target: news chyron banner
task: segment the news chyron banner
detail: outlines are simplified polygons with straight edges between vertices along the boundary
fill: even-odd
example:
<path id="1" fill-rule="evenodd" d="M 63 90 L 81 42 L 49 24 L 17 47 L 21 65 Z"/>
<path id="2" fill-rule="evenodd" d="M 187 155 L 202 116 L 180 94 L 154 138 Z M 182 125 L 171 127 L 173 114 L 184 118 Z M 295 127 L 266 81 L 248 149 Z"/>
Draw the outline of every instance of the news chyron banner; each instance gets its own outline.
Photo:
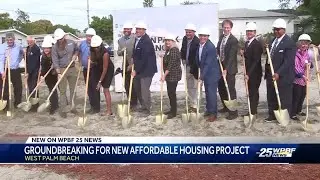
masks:
<path id="1" fill-rule="evenodd" d="M 0 164 L 8 164 L 12 163 L 17 164 L 82 164 L 148 164 L 198 164 L 253 163 L 320 163 L 320 144 L 287 144 L 281 143 L 277 144 L 265 143 L 230 143 L 223 143 L 223 140 L 217 141 L 213 138 L 205 137 L 29 137 L 25 143 L 12 143 L 0 144 Z"/>

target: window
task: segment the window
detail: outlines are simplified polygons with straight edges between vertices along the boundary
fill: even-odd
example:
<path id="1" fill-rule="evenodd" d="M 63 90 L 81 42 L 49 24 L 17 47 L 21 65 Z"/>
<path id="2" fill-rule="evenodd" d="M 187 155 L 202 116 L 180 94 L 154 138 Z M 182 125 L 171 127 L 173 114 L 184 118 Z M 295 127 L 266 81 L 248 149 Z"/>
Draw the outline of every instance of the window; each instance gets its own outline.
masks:
<path id="1" fill-rule="evenodd" d="M 5 43 L 5 37 L 2 37 L 2 43 Z"/>

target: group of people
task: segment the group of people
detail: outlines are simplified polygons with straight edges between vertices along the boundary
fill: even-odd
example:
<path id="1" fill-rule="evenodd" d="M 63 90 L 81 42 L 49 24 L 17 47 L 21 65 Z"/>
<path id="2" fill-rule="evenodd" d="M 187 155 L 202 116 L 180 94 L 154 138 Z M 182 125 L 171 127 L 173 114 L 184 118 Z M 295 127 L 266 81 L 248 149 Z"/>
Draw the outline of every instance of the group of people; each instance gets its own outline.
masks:
<path id="1" fill-rule="evenodd" d="M 54 114 L 58 109 L 61 117 L 67 118 L 66 110 L 71 103 L 76 86 L 78 72 L 82 69 L 84 80 L 89 72 L 88 93 L 91 109 L 87 112 L 94 114 L 100 112 L 100 91 L 102 87 L 106 101 L 106 115 L 112 115 L 111 96 L 109 90 L 114 74 L 114 66 L 100 36 L 96 35 L 95 29 L 89 28 L 86 32 L 86 40 L 82 41 L 79 46 L 73 41 L 66 38 L 66 34 L 63 30 L 58 28 L 54 33 L 54 39 L 50 36 L 45 37 L 42 46 L 42 53 L 32 37 L 28 37 L 28 46 L 25 52 L 20 45 L 16 44 L 14 35 L 10 32 L 6 36 L 7 42 L 0 47 L 0 74 L 5 82 L 3 99 L 8 100 L 8 81 L 6 67 L 10 68 L 12 82 L 14 89 L 14 107 L 21 103 L 22 95 L 22 80 L 19 69 L 19 65 L 25 53 L 27 70 L 25 79 L 31 93 L 37 84 L 39 73 L 42 81 L 43 78 L 51 92 L 60 79 L 59 88 L 60 96 L 55 89 L 50 99 L 50 114 Z M 237 38 L 232 34 L 233 22 L 225 19 L 222 23 L 223 32 L 216 47 L 210 40 L 210 30 L 206 28 L 201 28 L 197 30 L 194 24 L 186 24 L 181 50 L 177 47 L 175 35 L 167 34 L 164 39 L 165 52 L 161 54 L 163 70 L 160 81 L 166 82 L 170 105 L 170 109 L 164 112 L 170 119 L 177 116 L 177 103 L 176 88 L 182 77 L 181 59 L 186 68 L 186 80 L 190 112 L 196 112 L 198 106 L 197 97 L 198 83 L 205 87 L 206 110 L 204 115 L 209 122 L 216 121 L 218 113 L 228 113 L 226 119 L 231 120 L 238 118 L 238 111 L 227 107 L 224 100 L 233 100 L 237 100 L 236 81 L 236 75 L 238 71 L 238 63 L 237 58 L 239 47 Z M 300 36 L 297 45 L 286 33 L 286 22 L 282 19 L 276 19 L 272 26 L 275 37 L 266 47 L 255 38 L 257 28 L 256 24 L 251 22 L 247 24 L 246 31 L 247 40 L 244 48 L 239 51 L 246 64 L 246 73 L 244 78 L 248 81 L 249 96 L 252 115 L 258 114 L 259 94 L 259 89 L 263 75 L 261 60 L 264 48 L 269 48 L 274 71 L 273 75 L 268 59 L 266 62 L 264 76 L 266 80 L 269 115 L 265 120 L 269 122 L 276 120 L 273 111 L 277 109 L 278 105 L 273 81 L 277 81 L 282 108 L 288 110 L 292 120 L 299 120 L 298 116 L 303 116 L 302 105 L 305 98 L 307 77 L 305 73 L 307 63 L 312 65 L 308 51 L 311 41 L 310 35 L 304 34 Z M 125 76 L 125 87 L 127 95 L 129 95 L 130 77 L 134 77 L 131 95 L 131 107 L 133 111 L 138 111 L 147 116 L 150 115 L 151 103 L 151 95 L 150 88 L 153 77 L 158 72 L 157 67 L 156 53 L 151 39 L 147 33 L 147 25 L 142 21 L 135 24 L 135 33 L 132 33 L 134 27 L 132 23 L 125 23 L 123 27 L 123 36 L 118 41 L 117 56 L 124 56 L 125 70 L 122 70 L 122 76 Z M 224 108 L 218 110 L 217 98 L 217 90 Z M 67 86 L 69 86 L 69 99 L 67 95 Z M 225 79 L 228 86 L 228 93 L 224 80 Z M 220 62 L 223 70 L 221 73 Z M 70 112 L 76 112 L 74 108 Z M 34 108 L 38 107 L 37 103 Z"/>

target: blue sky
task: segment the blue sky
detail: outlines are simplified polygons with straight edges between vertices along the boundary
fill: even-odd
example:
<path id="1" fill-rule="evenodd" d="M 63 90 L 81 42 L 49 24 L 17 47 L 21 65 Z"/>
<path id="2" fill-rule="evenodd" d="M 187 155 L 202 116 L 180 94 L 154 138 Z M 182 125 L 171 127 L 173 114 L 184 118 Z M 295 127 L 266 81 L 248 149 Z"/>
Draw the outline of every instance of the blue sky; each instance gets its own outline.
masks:
<path id="1" fill-rule="evenodd" d="M 15 15 L 14 11 L 18 9 L 18 8 L 28 13 L 29 13 L 31 21 L 42 19 L 46 19 L 50 20 L 54 24 L 68 24 L 73 27 L 82 30 L 87 27 L 87 13 L 86 15 L 87 0 L 0 0 L 1 5 L 0 10 L 1 13 L 6 12 L 10 13 L 10 15 L 15 19 Z M 143 0 L 89 0 L 90 8 L 90 16 L 106 16 L 112 13 L 113 10 L 128 9 L 137 8 L 141 8 Z M 275 9 L 279 6 L 278 0 L 203 0 L 200 2 L 209 3 L 219 3 L 219 8 L 222 9 L 245 8 L 262 10 Z M 185 0 L 167 0 L 167 5 L 178 5 Z M 154 6 L 159 7 L 164 5 L 164 0 L 154 0 Z"/>

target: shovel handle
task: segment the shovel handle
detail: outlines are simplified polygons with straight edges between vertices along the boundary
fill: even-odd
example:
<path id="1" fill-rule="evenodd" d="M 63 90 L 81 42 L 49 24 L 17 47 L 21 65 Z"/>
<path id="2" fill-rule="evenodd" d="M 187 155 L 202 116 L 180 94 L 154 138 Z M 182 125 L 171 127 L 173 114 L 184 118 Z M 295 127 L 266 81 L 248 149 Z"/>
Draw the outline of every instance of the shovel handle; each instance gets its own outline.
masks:
<path id="1" fill-rule="evenodd" d="M 86 86 L 85 90 L 84 103 L 84 110 L 83 108 L 84 113 L 83 115 L 85 118 L 86 112 L 86 107 L 88 92 L 89 79 L 91 66 L 91 60 L 89 57 L 88 62 L 88 68 L 86 76 Z M 67 70 L 66 68 L 65 73 Z"/>
<path id="2" fill-rule="evenodd" d="M 71 61 L 66 68 L 62 74 L 61 77 L 57 82 L 50 93 L 47 99 L 48 102 L 50 98 L 51 97 L 58 86 L 68 70 L 72 64 L 73 64 L 74 60 L 71 60 Z"/>
<path id="3" fill-rule="evenodd" d="M 320 74 L 318 73 L 319 71 L 318 58 L 317 49 L 318 48 L 314 47 L 313 48 L 314 57 L 316 70 L 317 74 L 316 72 L 318 84 L 319 94 L 320 92 Z"/>
<path id="4" fill-rule="evenodd" d="M 31 97 L 37 90 L 41 84 L 42 82 L 41 78 L 38 82 L 38 83 L 34 89 L 30 94 L 28 97 L 27 101 L 29 101 Z M 46 78 L 50 72 L 53 68 L 54 67 L 51 67 L 44 76 L 44 78 Z"/>
<path id="5" fill-rule="evenodd" d="M 10 63 L 11 63 L 10 60 L 11 57 L 9 55 L 7 51 L 7 62 L 8 62 L 7 66 L 8 70 L 7 68 L 8 74 L 8 84 L 9 88 L 8 86 L 9 92 L 9 112 L 13 111 L 12 110 L 12 89 L 11 84 L 12 84 L 11 80 L 11 76 Z M 11 52 L 11 50 L 8 51 Z"/>
<path id="6" fill-rule="evenodd" d="M 231 96 L 229 90 L 228 84 L 226 78 L 223 74 L 224 69 L 223 68 L 222 63 L 219 57 L 218 59 L 219 63 L 222 75 L 226 89 L 227 90 L 228 98 L 229 102 L 231 100 Z"/>
<path id="7" fill-rule="evenodd" d="M 197 95 L 197 116 L 199 114 L 200 102 L 200 94 L 201 88 L 200 79 L 201 75 L 200 77 L 201 73 L 200 68 L 198 68 L 198 80 Z"/>
<path id="8" fill-rule="evenodd" d="M 38 83 L 40 80 L 41 70 L 41 66 L 39 69 L 37 80 Z M 36 95 L 34 96 L 38 97 L 38 89 L 36 89 Z"/>
<path id="9" fill-rule="evenodd" d="M 188 93 L 187 80 L 188 82 L 187 77 L 187 73 L 188 75 L 187 70 L 187 64 L 185 64 L 185 87 L 186 101 L 186 111 L 187 115 L 189 114 L 188 110 L 189 112 L 188 107 Z"/>
<path id="10" fill-rule="evenodd" d="M 3 100 L 4 91 L 6 78 L 7 68 L 7 60 L 6 60 L 5 64 L 4 75 L 5 73 L 5 78 L 3 78 L 2 83 L 2 87 L 1 98 L 3 102 Z"/>
<path id="11" fill-rule="evenodd" d="M 310 65 L 308 64 L 306 64 L 306 74 L 307 78 L 306 85 L 306 113 L 305 124 L 307 124 L 308 117 L 309 113 L 309 82 L 310 74 L 309 76 Z"/>
<path id="12" fill-rule="evenodd" d="M 130 110 L 131 100 L 132 90 L 133 80 L 133 76 L 131 75 L 130 79 L 129 94 L 128 103 L 128 107 L 127 112 L 128 110 L 128 117 L 130 121 Z M 132 66 L 132 73 L 134 69 L 134 63 Z"/>
<path id="13" fill-rule="evenodd" d="M 275 90 L 278 103 L 279 108 L 279 112 L 281 109 L 281 102 L 279 94 L 278 86 L 276 81 L 274 79 L 273 81 Z M 274 70 L 271 58 L 270 52 L 268 47 L 266 47 L 267 54 L 268 58 L 268 60 L 270 67 L 272 75 L 273 77 L 274 73 Z"/>
<path id="14" fill-rule="evenodd" d="M 125 87 L 125 81 L 126 77 L 125 79 L 126 75 L 125 76 L 126 72 L 126 53 L 127 55 L 126 51 L 126 47 L 124 50 L 123 61 L 123 66 L 122 70 L 123 68 L 122 76 L 123 80 L 122 87 L 122 104 L 124 104 L 124 100 L 125 92 L 124 93 L 125 89 L 124 91 Z"/>
<path id="15" fill-rule="evenodd" d="M 75 86 L 72 98 L 72 102 L 74 102 L 75 95 L 76 93 L 77 87 L 81 72 L 81 67 L 78 71 L 77 78 L 75 85 Z"/>
<path id="16" fill-rule="evenodd" d="M 251 120 L 251 105 L 249 96 L 248 81 L 245 77 L 247 76 L 246 67 L 245 59 L 244 56 L 241 56 L 242 62 L 243 60 L 243 65 L 244 79 L 246 92 L 248 105 L 249 115 L 249 120 Z"/>

